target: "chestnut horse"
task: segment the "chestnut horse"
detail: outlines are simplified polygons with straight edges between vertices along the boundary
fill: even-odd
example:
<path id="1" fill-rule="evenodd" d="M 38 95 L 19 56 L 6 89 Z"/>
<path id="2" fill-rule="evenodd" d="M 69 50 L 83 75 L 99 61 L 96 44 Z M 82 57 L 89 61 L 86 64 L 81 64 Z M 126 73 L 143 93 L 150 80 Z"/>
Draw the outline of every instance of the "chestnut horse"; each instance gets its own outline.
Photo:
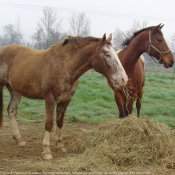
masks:
<path id="1" fill-rule="evenodd" d="M 143 56 L 144 55 L 141 55 L 137 62 L 136 70 L 135 73 L 138 73 L 139 71 L 139 75 L 135 74 L 136 75 L 132 77 L 137 77 L 137 82 L 135 86 L 136 87 L 131 87 L 129 84 L 124 87 L 123 87 L 119 90 L 121 94 L 122 92 L 124 97 L 125 100 L 124 103 L 125 109 L 128 113 L 130 108 L 131 109 L 133 106 L 134 101 L 136 100 L 137 117 L 140 117 L 140 115 L 141 101 L 143 93 L 143 89 L 145 82 L 145 72 L 144 74 L 145 68 L 145 60 Z M 121 104 L 121 100 L 124 100 L 119 97 L 115 96 L 116 101 L 119 111 L 119 117 L 122 118 L 124 117 L 120 117 L 120 112 L 122 109 L 122 107 L 118 106 Z M 134 93 L 136 93 L 135 91 L 139 89 L 140 91 L 139 90 L 137 94 Z M 128 81 L 136 81 L 132 79 L 131 79 Z M 120 50 L 116 52 L 118 53 L 122 50 Z M 116 93 L 114 89 L 114 93 L 116 94 L 117 92 Z M 134 72 L 135 68 L 133 71 Z M 120 103 L 117 103 L 118 102 Z"/>
<path id="2" fill-rule="evenodd" d="M 20 134 L 16 120 L 17 108 L 21 100 L 22 96 L 34 99 L 44 99 L 45 101 L 46 114 L 45 125 L 45 135 L 43 141 L 43 159 L 52 159 L 52 154 L 50 148 L 50 133 L 52 130 L 53 124 L 54 109 L 56 105 L 56 122 L 57 124 L 55 134 L 56 147 L 66 151 L 63 147 L 61 131 L 63 124 L 64 113 L 77 87 L 77 79 L 87 71 L 92 68 L 96 71 L 102 74 L 107 78 L 114 89 L 126 85 L 128 79 L 124 69 L 123 68 L 115 51 L 111 46 L 112 34 L 106 39 L 105 33 L 102 38 L 88 37 L 72 37 L 70 36 L 61 42 L 52 46 L 45 50 L 35 50 L 24 46 L 14 45 L 5 46 L 0 49 L 0 124 L 2 127 L 2 107 L 3 103 L 2 94 L 3 87 L 6 86 L 10 93 L 11 97 L 8 109 L 8 113 L 13 136 L 19 146 L 24 146 L 25 142 L 21 140 Z"/>
<path id="3" fill-rule="evenodd" d="M 164 65 L 165 69 L 166 68 L 172 67 L 174 63 L 174 59 L 172 54 L 163 36 L 163 34 L 161 30 L 163 26 L 162 24 L 156 26 L 145 28 L 134 33 L 132 37 L 123 42 L 123 46 L 127 46 L 125 48 L 118 53 L 119 58 L 128 76 L 128 83 L 126 87 L 127 87 L 128 91 L 127 98 L 126 95 L 122 90 L 118 90 L 114 89 L 114 92 L 116 103 L 118 107 L 119 113 L 119 117 L 122 118 L 127 116 L 132 113 L 134 100 L 135 101 L 136 100 L 137 115 L 139 118 L 140 114 L 141 102 L 143 92 L 143 88 L 145 80 L 144 69 L 142 61 L 138 61 L 141 55 L 145 52 L 146 52 L 151 56 L 155 57 L 159 62 L 159 63 Z M 112 85 L 109 80 L 108 82 L 111 87 L 112 87 Z"/>

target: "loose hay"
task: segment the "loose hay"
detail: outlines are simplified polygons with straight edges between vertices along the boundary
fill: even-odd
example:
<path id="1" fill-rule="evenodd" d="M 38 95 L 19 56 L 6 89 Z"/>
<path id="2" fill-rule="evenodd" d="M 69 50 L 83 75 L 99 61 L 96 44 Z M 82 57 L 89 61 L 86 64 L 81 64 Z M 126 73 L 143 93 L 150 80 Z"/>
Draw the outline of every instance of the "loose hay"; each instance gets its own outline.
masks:
<path id="1" fill-rule="evenodd" d="M 127 85 L 125 86 L 120 88 L 121 91 L 123 92 L 126 99 L 125 106 L 128 111 L 128 106 L 130 101 L 134 101 L 136 97 L 137 98 L 140 100 L 140 98 L 134 93 L 133 93 L 131 89 L 135 89 L 132 87 Z M 128 112 L 130 113 L 129 110 Z"/>
<path id="2" fill-rule="evenodd" d="M 152 121 L 149 118 L 141 119 L 134 117 L 129 117 L 125 119 L 116 119 L 105 122 L 98 126 L 96 131 L 88 132 L 82 132 L 76 145 L 72 145 L 74 152 L 79 153 L 83 153 L 75 158 L 71 158 L 67 168 L 73 171 L 106 171 L 118 171 L 118 168 L 125 167 L 147 166 L 155 164 L 156 165 L 168 165 L 167 168 L 172 164 L 173 166 L 175 160 L 173 156 L 175 157 L 175 135 L 174 131 L 167 126 L 167 125 Z"/>

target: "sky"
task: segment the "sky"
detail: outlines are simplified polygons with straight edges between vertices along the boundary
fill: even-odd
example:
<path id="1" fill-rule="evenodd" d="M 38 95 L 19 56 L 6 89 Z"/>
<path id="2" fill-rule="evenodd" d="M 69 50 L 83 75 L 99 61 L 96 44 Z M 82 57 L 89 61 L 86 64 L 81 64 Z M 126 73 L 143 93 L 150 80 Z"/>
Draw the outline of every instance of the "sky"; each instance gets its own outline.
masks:
<path id="1" fill-rule="evenodd" d="M 43 16 L 43 8 L 47 6 L 55 9 L 59 17 L 61 17 L 63 21 L 62 24 L 62 31 L 67 33 L 68 29 L 68 24 L 67 19 L 71 16 L 72 12 L 80 13 L 84 12 L 89 19 L 91 24 L 90 35 L 98 37 L 102 37 L 105 32 L 108 35 L 115 32 L 116 28 L 117 28 L 123 31 L 129 30 L 132 26 L 134 19 L 142 23 L 145 21 L 147 22 L 147 26 L 157 25 L 161 23 L 165 25 L 162 30 L 166 39 L 169 40 L 172 35 L 175 34 L 175 0 L 24 0 L 0 0 L 0 36 L 4 35 L 3 34 L 3 27 L 8 24 L 15 24 L 20 20 L 21 32 L 22 30 L 24 40 L 31 40 L 31 35 L 35 32 L 37 24 L 39 18 Z"/>

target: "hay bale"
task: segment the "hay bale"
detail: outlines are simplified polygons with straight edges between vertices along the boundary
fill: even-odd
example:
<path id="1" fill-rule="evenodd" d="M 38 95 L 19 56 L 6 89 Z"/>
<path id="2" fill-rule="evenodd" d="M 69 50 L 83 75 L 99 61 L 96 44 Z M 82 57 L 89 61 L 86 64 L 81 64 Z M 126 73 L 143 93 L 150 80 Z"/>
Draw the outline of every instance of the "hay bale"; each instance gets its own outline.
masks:
<path id="1" fill-rule="evenodd" d="M 92 171 L 96 170 L 105 171 L 117 171 L 118 167 L 137 166 L 142 166 L 155 164 L 159 165 L 165 163 L 169 160 L 172 155 L 175 155 L 175 132 L 166 125 L 155 122 L 147 118 L 141 119 L 134 117 L 129 117 L 124 119 L 115 119 L 107 121 L 99 125 L 95 131 L 82 133 L 78 141 L 74 147 L 74 151 L 77 153 L 82 153 L 81 155 L 69 161 L 69 170 L 71 169 L 74 171 Z"/>

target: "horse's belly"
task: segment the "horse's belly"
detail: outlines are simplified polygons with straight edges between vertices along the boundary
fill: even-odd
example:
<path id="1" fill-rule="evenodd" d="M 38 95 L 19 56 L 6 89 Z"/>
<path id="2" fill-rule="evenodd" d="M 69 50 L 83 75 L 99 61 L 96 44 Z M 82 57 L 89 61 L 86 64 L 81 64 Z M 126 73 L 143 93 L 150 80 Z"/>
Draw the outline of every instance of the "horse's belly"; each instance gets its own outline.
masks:
<path id="1" fill-rule="evenodd" d="M 18 83 L 14 84 L 13 82 L 13 84 L 9 83 L 14 90 L 21 95 L 28 98 L 37 99 L 44 99 L 44 94 L 41 88 L 41 87 L 36 86 L 36 84 L 30 84 L 30 83 L 26 85 L 22 84 L 16 84 Z"/>
<path id="2" fill-rule="evenodd" d="M 50 80 L 43 78 L 42 79 L 32 78 L 25 79 L 21 77 L 16 78 L 16 77 L 12 79 L 11 80 L 10 78 L 9 83 L 13 89 L 21 95 L 28 98 L 39 99 L 43 99 L 47 98 L 48 94 L 50 94 L 51 93 L 54 97 L 56 102 L 65 101 L 71 98 L 71 97 L 74 93 L 76 89 L 77 83 L 76 86 L 66 82 L 66 80 L 62 81 L 60 79 Z"/>

